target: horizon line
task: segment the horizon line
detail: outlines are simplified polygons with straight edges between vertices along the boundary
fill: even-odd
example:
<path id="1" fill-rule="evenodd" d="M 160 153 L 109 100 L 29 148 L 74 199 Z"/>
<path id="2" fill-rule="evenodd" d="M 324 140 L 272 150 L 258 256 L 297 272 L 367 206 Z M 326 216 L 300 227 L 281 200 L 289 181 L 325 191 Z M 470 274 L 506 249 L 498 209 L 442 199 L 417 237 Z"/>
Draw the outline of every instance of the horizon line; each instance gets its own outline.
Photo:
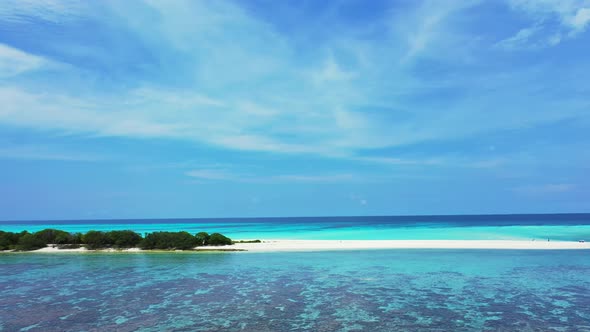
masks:
<path id="1" fill-rule="evenodd" d="M 576 215 L 590 215 L 590 212 L 552 212 L 550 213 L 500 213 L 478 214 L 434 214 L 430 215 L 426 214 L 422 215 L 360 215 L 310 216 L 286 216 L 282 217 L 278 216 L 239 217 L 191 217 L 169 218 L 110 218 L 88 219 L 40 219 L 6 220 L 0 220 L 0 223 L 16 223 L 37 222 L 41 221 L 50 222 L 92 221 L 138 221 L 143 220 L 147 221 L 152 220 L 234 220 L 238 219 L 243 220 L 270 219 L 300 219 L 323 218 L 398 218 L 421 217 L 487 217 L 526 216 L 542 215 L 546 216 L 567 215 L 573 216 Z"/>

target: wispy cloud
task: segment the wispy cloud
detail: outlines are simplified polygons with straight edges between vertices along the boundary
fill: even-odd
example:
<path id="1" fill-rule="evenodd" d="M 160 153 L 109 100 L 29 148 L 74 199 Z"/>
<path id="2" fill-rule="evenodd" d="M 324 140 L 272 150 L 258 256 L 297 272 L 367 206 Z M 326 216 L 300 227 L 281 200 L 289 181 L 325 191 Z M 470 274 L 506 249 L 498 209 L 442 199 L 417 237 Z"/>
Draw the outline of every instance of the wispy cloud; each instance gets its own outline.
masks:
<path id="1" fill-rule="evenodd" d="M 365 206 L 369 204 L 368 200 L 363 196 L 355 193 L 351 193 L 349 196 L 349 199 L 354 202 L 362 206 Z"/>
<path id="2" fill-rule="evenodd" d="M 340 81 L 347 81 L 354 78 L 355 74 L 347 71 L 342 68 L 336 61 L 333 56 L 329 56 L 322 68 L 316 71 L 312 71 L 312 77 L 313 81 L 317 84 L 332 83 Z"/>
<path id="3" fill-rule="evenodd" d="M 424 52 L 440 46 L 441 39 L 446 39 L 444 36 L 448 37 L 447 26 L 444 24 L 446 20 L 465 9 L 475 5 L 480 1 L 422 1 L 416 10 L 404 19 L 411 20 L 413 24 L 402 25 L 394 24 L 393 29 L 405 36 L 407 44 L 407 48 L 400 60 L 401 63 L 405 63 Z M 398 19 L 405 20 L 402 18 L 395 18 Z"/>
<path id="4" fill-rule="evenodd" d="M 339 183 L 353 181 L 359 177 L 352 174 L 346 173 L 319 175 L 317 174 L 277 174 L 261 175 L 257 173 L 249 171 L 238 171 L 234 170 L 230 167 L 223 167 L 221 168 L 203 168 L 190 170 L 185 173 L 188 177 L 209 181 L 228 181 L 235 182 L 258 183 Z"/>
<path id="5" fill-rule="evenodd" d="M 58 147 L 43 145 L 14 145 L 12 146 L 0 146 L 0 159 L 23 160 L 47 160 L 64 161 L 87 162 L 94 162 L 106 160 L 110 158 L 104 155 L 90 154 L 86 152 L 74 151 L 68 151 Z"/>
<path id="6" fill-rule="evenodd" d="M 487 169 L 496 168 L 507 164 L 510 162 L 505 158 L 493 158 L 489 159 L 477 161 L 472 162 L 467 164 L 468 167 L 477 168 Z"/>
<path id="7" fill-rule="evenodd" d="M 492 169 L 501 167 L 507 165 L 511 162 L 509 157 L 471 157 L 463 155 L 450 154 L 446 155 L 440 154 L 441 155 L 424 158 L 403 158 L 381 157 L 354 157 L 349 159 L 357 162 L 388 166 L 396 166 L 409 167 L 420 166 L 432 168 L 461 168 L 484 169 Z"/>
<path id="8" fill-rule="evenodd" d="M 0 78 L 7 78 L 38 69 L 48 64 L 48 61 L 41 57 L 35 56 L 6 45 L 0 43 Z"/>
<path id="9" fill-rule="evenodd" d="M 523 28 L 511 36 L 497 43 L 497 46 L 509 49 L 528 48 L 538 48 L 554 46 L 566 39 L 574 38 L 586 30 L 590 22 L 590 1 L 584 0 L 508 0 L 509 5 L 515 10 L 519 11 L 527 15 L 533 22 L 531 26 Z"/>
<path id="10" fill-rule="evenodd" d="M 386 165 L 441 165 L 445 163 L 445 160 L 441 158 L 427 158 L 423 159 L 413 158 L 415 159 L 407 158 L 379 157 L 353 157 L 352 160 L 360 162 L 369 163 L 381 164 Z"/>
<path id="11" fill-rule="evenodd" d="M 508 49 L 515 49 L 523 47 L 529 47 L 531 42 L 531 38 L 536 34 L 540 32 L 541 30 L 539 26 L 534 26 L 530 27 L 524 28 L 520 30 L 514 35 L 510 37 L 500 41 L 495 45 L 498 47 Z M 545 46 L 545 44 L 542 45 Z"/>
<path id="12" fill-rule="evenodd" d="M 509 0 L 509 3 L 516 9 L 523 11 L 539 20 L 546 20 L 552 18 L 557 20 L 568 35 L 574 35 L 584 31 L 590 22 L 590 1 L 586 0 Z"/>
<path id="13" fill-rule="evenodd" d="M 42 168 L 46 160 L 98 160 L 91 151 L 109 151 L 113 156 L 95 179 L 102 189 L 121 180 L 116 171 L 122 169 L 136 176 L 151 175 L 142 185 L 129 186 L 130 196 L 161 195 L 151 188 L 174 186 L 169 176 L 178 176 L 185 182 L 213 184 L 223 189 L 234 186 L 261 189 L 248 195 L 264 197 L 272 185 L 283 188 L 318 188 L 324 206 L 363 205 L 379 214 L 406 211 L 423 212 L 425 206 L 457 205 L 445 211 L 464 211 L 465 206 L 477 206 L 475 192 L 485 192 L 507 202 L 526 193 L 560 194 L 584 189 L 589 157 L 589 84 L 584 75 L 590 68 L 587 53 L 590 0 L 434 1 L 308 1 L 300 7 L 284 1 L 181 0 L 153 1 L 5 0 L 0 7 L 0 138 L 13 143 L 0 143 L 0 158 L 31 161 L 1 163 L 3 171 L 18 173 L 20 163 Z M 197 192 L 203 202 L 212 202 L 209 213 L 220 214 L 212 207 L 221 200 L 189 187 L 166 191 L 168 196 Z M 67 174 L 68 166 L 54 171 L 73 183 L 83 174 Z M 460 199 L 439 198 L 435 193 L 454 191 Z M 391 198 L 403 202 L 395 212 Z M 294 197 L 307 190 L 292 190 Z M 516 180 L 523 184 L 511 191 Z M 175 205 L 184 199 L 169 199 Z"/>
<path id="14" fill-rule="evenodd" d="M 234 180 L 238 179 L 238 175 L 230 173 L 224 170 L 214 169 L 196 169 L 186 172 L 186 176 L 187 175 L 194 178 L 206 180 Z"/>
<path id="15" fill-rule="evenodd" d="M 344 174 L 322 175 L 308 175 L 290 174 L 285 175 L 277 175 L 269 177 L 268 180 L 275 182 L 291 182 L 314 183 L 338 183 L 347 182 L 355 179 L 355 176 L 352 174 Z"/>
<path id="16" fill-rule="evenodd" d="M 111 3 L 103 9 L 104 20 L 97 20 L 91 4 L 76 6 L 49 1 L 19 5 L 8 3 L 0 14 L 7 22 L 23 15 L 59 22 L 67 29 L 70 20 L 84 18 L 117 26 L 145 50 L 141 55 L 153 60 L 138 69 L 139 75 L 123 75 L 116 88 L 103 82 L 110 72 L 97 72 L 88 61 L 72 64 L 51 75 L 81 77 L 73 82 L 51 85 L 0 82 L 0 124 L 102 137 L 155 138 L 180 140 L 227 149 L 292 154 L 308 154 L 355 159 L 362 151 L 458 137 L 467 137 L 500 129 L 517 128 L 578 116 L 585 111 L 583 105 L 574 105 L 577 98 L 569 98 L 572 107 L 540 95 L 534 118 L 520 105 L 522 96 L 535 95 L 543 68 L 535 72 L 513 69 L 506 78 L 495 72 L 463 74 L 458 69 L 451 79 L 442 75 L 431 76 L 429 66 L 421 73 L 419 58 L 429 59 L 438 66 L 454 65 L 458 52 L 465 54 L 478 51 L 460 43 L 469 35 L 461 31 L 456 19 L 477 5 L 479 1 L 457 2 L 426 1 L 405 9 L 404 15 L 385 15 L 377 23 L 388 27 L 379 41 L 363 38 L 367 27 L 350 26 L 340 34 L 329 35 L 318 45 L 301 45 L 294 43 L 271 24 L 231 2 L 183 1 L 173 2 Z M 16 76 L 38 68 L 48 59 L 8 46 L 0 49 L 1 63 L 17 63 L 9 66 L 0 64 L 0 74 Z M 571 31 L 585 29 L 585 10 L 565 10 L 572 18 L 564 21 Z M 414 161 L 379 156 L 370 161 L 385 164 L 437 164 L 436 158 Z M 93 45 L 73 45 L 52 39 L 52 58 L 60 58 L 56 51 Z M 505 44 L 519 44 L 538 34 L 534 28 L 530 28 Z M 139 55 L 121 45 L 121 56 L 132 62 Z M 121 13 L 130 11 L 138 14 L 118 26 Z M 544 13 L 525 1 L 513 7 Z M 69 7 L 60 19 L 61 6 Z M 124 68 L 118 65 L 108 69 Z"/>
<path id="17" fill-rule="evenodd" d="M 82 2 L 74 0 L 5 0 L 0 7 L 0 19 L 7 22 L 28 23 L 35 19 L 55 23 L 62 23 L 65 21 L 76 17 L 86 9 L 86 5 Z"/>
<path id="18" fill-rule="evenodd" d="M 546 195 L 559 194 L 571 191 L 576 188 L 576 184 L 566 183 L 555 183 L 553 184 L 527 185 L 513 188 L 513 192 L 514 191 L 521 194 L 532 195 Z"/>

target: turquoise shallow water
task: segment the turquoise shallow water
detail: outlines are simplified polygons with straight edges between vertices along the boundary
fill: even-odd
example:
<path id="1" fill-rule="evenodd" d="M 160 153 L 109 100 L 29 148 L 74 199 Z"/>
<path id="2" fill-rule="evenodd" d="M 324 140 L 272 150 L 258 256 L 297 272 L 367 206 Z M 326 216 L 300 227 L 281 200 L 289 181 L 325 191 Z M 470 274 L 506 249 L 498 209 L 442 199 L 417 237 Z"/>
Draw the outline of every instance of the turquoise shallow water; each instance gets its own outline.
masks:
<path id="1" fill-rule="evenodd" d="M 130 229 L 141 233 L 157 231 L 173 231 L 184 230 L 194 233 L 202 231 L 213 232 L 220 232 L 234 239 L 349 239 L 353 240 L 386 239 L 468 239 L 476 240 L 545 239 L 571 241 L 590 240 L 590 214 L 563 214 L 559 215 L 511 215 L 489 216 L 419 216 L 397 217 L 328 217 L 306 218 L 267 218 L 245 219 L 169 219 L 151 220 L 61 221 L 11 222 L 0 222 L 0 230 L 16 232 L 27 230 L 32 232 L 51 227 L 73 232 L 85 232 L 89 230 L 109 230 Z"/>
<path id="2" fill-rule="evenodd" d="M 205 253 L 39 254 L 32 253 L 2 254 L 0 260 L 0 330 L 5 331 L 342 331 L 366 330 L 371 331 L 590 331 L 590 253 L 584 251 L 446 250 L 385 250 L 367 251 L 284 253 Z"/>
<path id="3" fill-rule="evenodd" d="M 589 251 L 441 250 L 414 250 L 325 251 L 324 252 L 230 253 L 69 253 L 51 254 L 29 253 L 0 253 L 0 331 L 367 331 L 590 331 L 590 255 Z M 590 214 L 568 215 L 309 218 L 74 221 L 0 222 L 0 229 L 7 231 L 35 231 L 50 227 L 75 232 L 98 230 L 130 229 L 141 232 L 186 230 L 195 233 L 199 231 L 221 232 L 235 239 L 544 239 L 572 241 L 590 238 Z"/>

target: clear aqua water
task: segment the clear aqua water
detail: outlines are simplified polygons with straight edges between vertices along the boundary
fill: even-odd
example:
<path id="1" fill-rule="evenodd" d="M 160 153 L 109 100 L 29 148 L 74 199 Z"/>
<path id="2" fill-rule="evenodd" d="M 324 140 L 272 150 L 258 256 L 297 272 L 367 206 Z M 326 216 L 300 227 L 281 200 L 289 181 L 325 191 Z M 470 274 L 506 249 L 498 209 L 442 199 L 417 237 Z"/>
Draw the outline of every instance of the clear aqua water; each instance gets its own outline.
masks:
<path id="1" fill-rule="evenodd" d="M 35 231 L 50 227 L 73 232 L 84 232 L 91 230 L 131 229 L 141 233 L 156 231 L 173 231 L 184 230 L 194 233 L 201 231 L 220 232 L 234 239 L 354 239 L 358 240 L 373 239 L 544 239 L 571 241 L 590 240 L 590 214 L 552 214 L 550 215 L 503 215 L 463 216 L 419 216 L 397 217 L 347 217 L 285 218 L 231 219 L 169 219 L 147 220 L 104 220 L 100 221 L 84 220 L 60 221 L 0 222 L 0 230 L 17 232 L 22 230 Z"/>
<path id="2" fill-rule="evenodd" d="M 590 331 L 590 251 L 442 250 L 369 250 L 365 251 L 252 253 L 246 252 L 222 253 L 7 253 L 0 254 L 0 331 L 373 331 Z M 36 230 L 51 227 L 77 232 L 90 230 L 131 229 L 141 232 L 171 230 L 222 232 L 233 238 L 362 239 L 516 239 L 545 238 L 568 240 L 590 239 L 590 214 L 561 215 L 406 217 L 148 220 L 0 222 L 0 229 L 9 231 Z"/>
<path id="3" fill-rule="evenodd" d="M 0 261 L 0 331 L 385 331 L 590 331 L 590 253 L 586 251 L 438 250 L 380 250 L 372 251 L 265 253 L 150 253 L 50 254 L 28 253 L 1 254 Z"/>

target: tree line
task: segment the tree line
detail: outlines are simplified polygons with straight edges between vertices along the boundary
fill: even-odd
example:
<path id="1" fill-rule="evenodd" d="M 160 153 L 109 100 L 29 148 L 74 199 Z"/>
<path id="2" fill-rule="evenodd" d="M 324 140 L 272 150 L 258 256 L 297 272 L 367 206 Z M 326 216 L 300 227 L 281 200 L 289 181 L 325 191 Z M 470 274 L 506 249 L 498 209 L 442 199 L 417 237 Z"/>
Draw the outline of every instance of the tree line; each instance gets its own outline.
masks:
<path id="1" fill-rule="evenodd" d="M 173 250 L 171 249 L 186 250 L 191 249 L 197 246 L 218 246 L 234 244 L 231 239 L 219 233 L 200 232 L 194 235 L 185 231 L 175 232 L 167 232 L 163 231 L 147 233 L 143 236 L 131 230 L 98 231 L 92 230 L 85 233 L 71 233 L 56 229 L 46 229 L 32 233 L 25 231 L 18 233 L 0 231 L 0 250 L 11 250 L 26 251 L 40 249 L 52 244 L 61 249 L 70 249 L 84 246 L 88 249 L 102 249 L 111 248 L 120 249 L 137 247 L 145 250 L 154 249 Z"/>

